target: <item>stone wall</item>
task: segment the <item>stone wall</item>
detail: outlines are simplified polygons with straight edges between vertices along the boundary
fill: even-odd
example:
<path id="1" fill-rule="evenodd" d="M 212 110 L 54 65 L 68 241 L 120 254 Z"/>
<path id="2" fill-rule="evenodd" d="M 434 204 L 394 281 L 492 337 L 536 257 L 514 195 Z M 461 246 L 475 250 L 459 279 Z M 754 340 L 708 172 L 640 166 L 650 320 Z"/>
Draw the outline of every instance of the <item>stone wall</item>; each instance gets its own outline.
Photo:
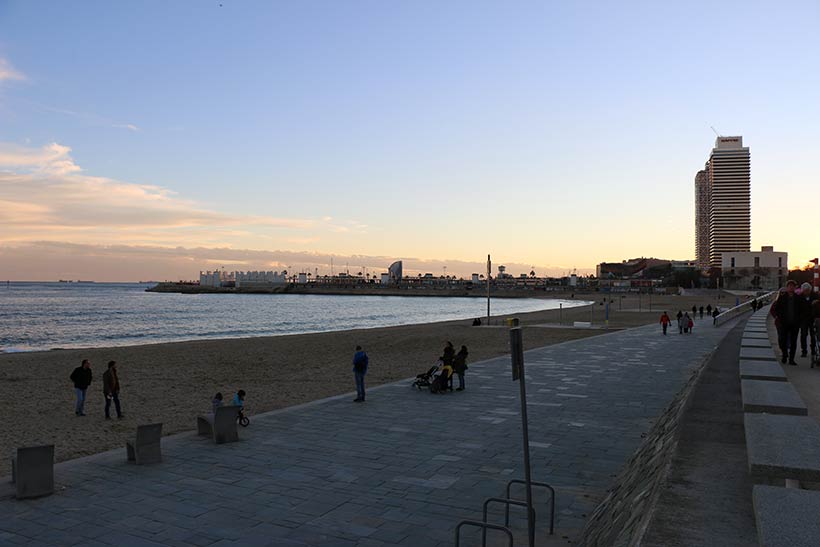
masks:
<path id="1" fill-rule="evenodd" d="M 678 439 L 678 425 L 688 403 L 690 395 L 710 357 L 708 355 L 693 372 L 687 382 L 661 414 L 640 446 L 619 475 L 603 500 L 591 515 L 577 543 L 582 546 L 597 547 L 626 546 L 639 545 L 650 519 L 654 505 L 666 480 L 671 462 L 674 456 Z"/>

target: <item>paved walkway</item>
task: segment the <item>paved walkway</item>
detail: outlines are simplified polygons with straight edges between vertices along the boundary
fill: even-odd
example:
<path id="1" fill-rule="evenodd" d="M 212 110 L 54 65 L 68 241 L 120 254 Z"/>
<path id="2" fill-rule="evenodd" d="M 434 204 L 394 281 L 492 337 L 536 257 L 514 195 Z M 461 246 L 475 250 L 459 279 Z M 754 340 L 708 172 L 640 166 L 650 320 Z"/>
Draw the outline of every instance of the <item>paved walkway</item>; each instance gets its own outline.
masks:
<path id="1" fill-rule="evenodd" d="M 251 427 L 240 430 L 241 442 L 219 446 L 188 433 L 163 440 L 164 463 L 140 468 L 126 463 L 124 449 L 60 464 L 55 468 L 59 492 L 41 500 L 17 501 L 9 498 L 9 491 L 0 492 L 0 545 L 28 543 L 47 545 L 217 545 L 420 546 L 453 545 L 453 527 L 463 518 L 480 518 L 483 499 L 503 494 L 507 480 L 522 476 L 518 384 L 511 381 L 508 356 L 470 365 L 465 392 L 440 395 L 412 390 L 407 380 L 370 390 L 367 404 L 353 404 L 349 395 L 251 418 Z M 528 382 L 531 452 L 535 479 L 551 483 L 559 491 L 555 545 L 576 537 L 586 519 L 658 415 L 694 370 L 716 347 L 734 323 L 718 328 L 699 320 L 694 334 L 662 336 L 655 325 L 533 350 L 525 354 Z M 524 544 L 523 519 L 514 520 L 517 544 Z M 538 512 L 541 534 L 546 525 L 546 510 Z"/>

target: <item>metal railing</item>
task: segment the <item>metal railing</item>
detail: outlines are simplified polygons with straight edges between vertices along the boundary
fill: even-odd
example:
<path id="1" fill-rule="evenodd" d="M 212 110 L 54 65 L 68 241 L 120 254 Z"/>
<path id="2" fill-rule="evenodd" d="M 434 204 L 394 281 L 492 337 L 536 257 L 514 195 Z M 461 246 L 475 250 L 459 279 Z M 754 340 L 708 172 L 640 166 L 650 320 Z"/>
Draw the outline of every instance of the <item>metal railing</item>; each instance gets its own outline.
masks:
<path id="1" fill-rule="evenodd" d="M 751 299 L 739 305 L 731 308 L 717 315 L 714 322 L 715 326 L 719 326 L 727 321 L 735 318 L 747 312 L 751 311 L 750 305 Z M 770 303 L 778 291 L 773 291 L 761 296 L 754 297 L 759 303 L 764 304 Z"/>
<path id="2" fill-rule="evenodd" d="M 509 547 L 513 547 L 514 543 L 513 533 L 506 527 L 501 525 L 491 524 L 484 522 L 469 520 L 464 520 L 459 522 L 455 529 L 455 547 L 460 547 L 460 531 L 463 526 L 470 526 L 482 528 L 485 535 L 487 529 L 497 530 L 503 532 L 507 537 Z"/>

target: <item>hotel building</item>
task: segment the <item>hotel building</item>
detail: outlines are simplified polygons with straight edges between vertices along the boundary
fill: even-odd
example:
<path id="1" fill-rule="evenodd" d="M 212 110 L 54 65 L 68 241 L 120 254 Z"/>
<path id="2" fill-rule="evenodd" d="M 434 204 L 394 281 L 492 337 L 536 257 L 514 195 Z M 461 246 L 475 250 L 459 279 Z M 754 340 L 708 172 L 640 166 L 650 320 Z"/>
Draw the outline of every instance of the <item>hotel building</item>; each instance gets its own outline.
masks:
<path id="1" fill-rule="evenodd" d="M 700 266 L 705 264 L 708 251 L 708 268 L 721 268 L 723 254 L 733 252 L 750 252 L 750 152 L 748 147 L 744 147 L 741 136 L 717 137 L 705 170 L 698 173 L 696 177 L 696 238 L 697 260 Z M 704 207 L 708 207 L 708 250 L 702 237 L 706 220 Z"/>

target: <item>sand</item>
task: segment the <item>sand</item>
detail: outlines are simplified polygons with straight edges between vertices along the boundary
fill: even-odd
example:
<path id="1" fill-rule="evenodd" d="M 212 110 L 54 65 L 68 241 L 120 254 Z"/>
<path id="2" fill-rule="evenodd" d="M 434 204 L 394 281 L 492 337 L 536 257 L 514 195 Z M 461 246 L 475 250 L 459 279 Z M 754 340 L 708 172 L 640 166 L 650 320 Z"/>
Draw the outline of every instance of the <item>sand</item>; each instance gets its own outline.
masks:
<path id="1" fill-rule="evenodd" d="M 220 390 L 228 400 L 239 387 L 247 391 L 246 407 L 253 427 L 253 414 L 277 409 L 355 390 L 350 363 L 356 345 L 362 345 L 371 357 L 367 384 L 371 386 L 411 377 L 431 367 L 447 341 L 470 348 L 468 363 L 507 353 L 509 334 L 504 325 L 472 327 L 470 321 L 454 321 L 429 324 L 299 335 L 154 344 L 122 347 L 0 354 L 0 397 L 4 403 L 0 433 L 0 454 L 8 454 L 15 447 L 55 443 L 58 462 L 124 446 L 125 439 L 132 437 L 137 425 L 162 421 L 165 435 L 195 429 L 195 415 L 209 411 L 211 396 Z M 639 308 L 638 297 L 630 296 L 611 305 L 609 328 L 613 330 L 657 322 L 664 305 L 672 316 L 680 308 L 716 303 L 702 298 L 673 296 L 653 297 L 652 312 L 647 311 L 648 299 L 643 295 Z M 558 310 L 519 315 L 526 349 L 602 334 L 606 330 L 558 328 Z M 124 420 L 103 420 L 102 375 L 110 359 L 118 362 Z M 84 357 L 91 360 L 94 377 L 86 403 L 86 417 L 74 416 L 74 390 L 68 376 Z M 560 312 L 564 325 L 590 320 L 590 307 Z M 603 306 L 595 305 L 592 315 L 595 325 L 603 327 Z M 721 308 L 734 303 L 722 300 Z M 589 294 L 588 299 L 603 297 Z"/>

